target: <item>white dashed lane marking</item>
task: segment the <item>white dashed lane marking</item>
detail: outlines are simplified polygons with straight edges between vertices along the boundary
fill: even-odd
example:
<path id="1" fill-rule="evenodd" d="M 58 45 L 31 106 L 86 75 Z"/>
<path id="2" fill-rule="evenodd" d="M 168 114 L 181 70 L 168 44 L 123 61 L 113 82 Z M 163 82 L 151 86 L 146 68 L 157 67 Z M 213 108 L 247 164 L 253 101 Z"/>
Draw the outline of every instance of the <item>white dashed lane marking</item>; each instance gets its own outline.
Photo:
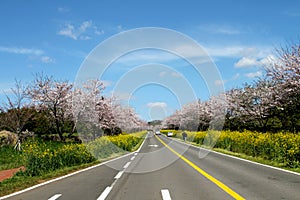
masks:
<path id="1" fill-rule="evenodd" d="M 161 190 L 162 198 L 164 200 L 171 200 L 171 197 L 168 189 L 163 189 Z"/>
<path id="2" fill-rule="evenodd" d="M 125 171 L 121 171 L 113 178 L 118 179 L 121 177 L 124 172 Z"/>
<path id="3" fill-rule="evenodd" d="M 127 162 L 124 166 L 123 168 L 126 169 L 131 163 L 132 162 Z"/>
<path id="4" fill-rule="evenodd" d="M 56 200 L 57 199 L 61 196 L 63 195 L 61 194 L 55 194 L 55 195 L 48 199 L 49 200 Z"/>
<path id="5" fill-rule="evenodd" d="M 108 195 L 110 192 L 112 188 L 113 187 L 108 186 L 110 187 L 106 187 L 106 188 L 98 198 L 97 200 L 105 200 L 105 199 Z"/>

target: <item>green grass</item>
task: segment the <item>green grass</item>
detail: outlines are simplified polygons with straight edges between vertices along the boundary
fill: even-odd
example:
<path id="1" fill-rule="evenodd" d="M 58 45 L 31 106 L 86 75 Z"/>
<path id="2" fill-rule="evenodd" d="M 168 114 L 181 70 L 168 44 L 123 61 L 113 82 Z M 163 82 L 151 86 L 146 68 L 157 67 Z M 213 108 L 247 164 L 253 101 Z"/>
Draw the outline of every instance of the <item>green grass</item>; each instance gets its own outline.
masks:
<path id="1" fill-rule="evenodd" d="M 52 170 L 52 168 L 37 173 L 19 172 L 13 177 L 0 182 L 0 197 L 29 187 L 48 180 L 94 165 L 120 156 L 125 154 L 129 151 L 134 151 L 138 149 L 142 143 L 146 132 L 140 132 L 138 133 L 118 136 L 114 136 L 113 138 L 114 146 L 111 141 L 105 148 L 105 151 L 100 151 L 105 155 L 100 155 L 97 160 L 89 160 L 89 163 L 82 163 L 80 159 L 78 152 L 82 152 L 82 147 L 79 148 L 77 153 L 77 146 L 75 145 L 81 146 L 81 144 L 75 144 L 56 142 L 47 142 L 35 141 L 22 144 L 25 150 L 21 153 L 16 151 L 11 147 L 0 147 L 0 169 L 9 169 L 25 165 L 32 166 L 28 162 L 28 155 L 34 156 L 33 164 L 39 164 L 39 169 L 47 166 L 42 163 L 48 162 L 52 151 L 53 155 L 59 156 L 58 159 L 62 156 L 59 152 L 66 153 L 67 156 L 62 159 L 68 159 L 75 166 L 70 166 L 66 163 L 56 170 Z M 101 146 L 106 145 L 109 140 L 104 138 L 99 139 L 100 143 L 96 143 L 96 148 L 102 149 Z M 85 157 L 87 152 L 83 152 L 82 156 Z M 113 150 L 107 148 L 113 146 Z M 50 162 L 45 164 L 51 164 Z M 123 141 L 118 141 L 118 139 Z M 120 145 L 119 147 L 115 145 Z"/>
<path id="2" fill-rule="evenodd" d="M 24 165 L 23 158 L 22 160 L 21 153 L 17 151 L 12 147 L 10 146 L 3 146 L 5 147 L 0 147 L 0 170 L 4 170 L 9 169 L 16 168 L 21 166 Z"/>
<path id="3" fill-rule="evenodd" d="M 2 182 L 0 182 L 0 196 L 4 196 L 9 194 L 29 187 L 38 184 L 52 179 L 58 177 L 77 171 L 99 163 L 101 161 L 94 161 L 96 162 L 81 165 L 79 166 L 68 167 L 54 171 L 54 172 L 49 173 L 38 176 L 29 176 L 22 172 L 18 172 L 16 175 L 11 178 L 7 179 Z"/>

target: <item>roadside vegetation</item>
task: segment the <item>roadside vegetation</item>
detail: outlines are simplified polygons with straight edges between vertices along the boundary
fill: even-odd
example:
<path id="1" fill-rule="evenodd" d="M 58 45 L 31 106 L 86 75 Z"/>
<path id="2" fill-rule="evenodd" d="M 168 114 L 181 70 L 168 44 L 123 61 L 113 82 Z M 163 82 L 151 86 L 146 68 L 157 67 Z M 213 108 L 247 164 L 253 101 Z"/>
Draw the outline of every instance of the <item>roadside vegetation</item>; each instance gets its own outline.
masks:
<path id="1" fill-rule="evenodd" d="M 202 146 L 204 148 L 210 148 L 213 143 L 214 150 L 227 154 L 243 158 L 257 162 L 274 166 L 298 172 L 300 173 L 300 135 L 292 133 L 266 133 L 247 131 L 240 132 L 234 131 L 202 131 L 196 132 L 184 131 L 187 133 L 187 137 L 186 141 L 194 145 L 198 146 Z M 177 138 L 182 139 L 182 136 L 180 132 L 176 136 Z"/>
<path id="2" fill-rule="evenodd" d="M 89 80 L 78 87 L 71 84 L 66 81 L 60 81 L 42 74 L 37 74 L 31 83 L 24 85 L 16 79 L 15 86 L 6 97 L 7 101 L 0 108 L 0 170 L 9 169 L 24 166 L 26 171 L 19 172 L 12 178 L 0 182 L 0 195 L 8 194 L 18 189 L 24 188 L 44 180 L 70 172 L 137 149 L 146 133 L 137 131 L 148 129 L 147 123 L 141 120 L 132 108 L 121 105 L 116 99 L 103 96 L 104 84 L 101 80 Z M 161 124 L 157 122 L 153 123 L 154 131 L 162 128 L 161 133 L 166 134 L 173 131 L 173 137 L 181 137 L 181 130 L 187 130 L 187 141 L 199 145 L 209 145 L 228 153 L 273 163 L 278 166 L 295 170 L 300 169 L 300 45 L 294 45 L 278 51 L 278 58 L 274 59 L 274 63 L 266 67 L 264 76 L 250 84 L 246 83 L 243 87 L 230 89 L 224 93 L 204 101 L 199 100 L 185 105 L 170 116 L 166 117 Z M 16 151 L 13 147 L 19 139 L 21 143 L 22 151 Z M 213 134 L 206 137 L 207 131 Z M 123 134 L 126 132 L 130 133 L 139 132 L 133 134 Z"/>
<path id="3" fill-rule="evenodd" d="M 78 169 L 86 167 L 114 157 L 136 150 L 141 144 L 147 131 L 140 132 L 129 134 L 122 134 L 114 136 L 104 136 L 97 139 L 86 144 L 82 144 L 71 142 L 43 141 L 39 139 L 29 140 L 23 143 L 21 151 L 17 151 L 11 146 L 0 147 L 0 156 L 1 162 L 0 166 L 1 170 L 24 166 L 26 170 L 18 172 L 13 178 L 7 179 L 0 183 L 0 196 L 11 193 L 13 191 L 28 187 L 41 181 L 47 179 L 62 175 Z"/>
<path id="4" fill-rule="evenodd" d="M 272 63 L 265 67 L 265 72 L 263 76 L 257 79 L 252 83 L 246 83 L 242 86 L 228 90 L 218 96 L 213 96 L 209 99 L 205 101 L 200 100 L 185 105 L 168 117 L 162 122 L 163 126 L 170 130 L 163 130 L 163 132 L 168 132 L 173 130 L 178 138 L 182 138 L 181 130 L 187 130 L 187 141 L 199 145 L 214 147 L 219 151 L 253 160 L 260 162 L 277 166 L 300 172 L 300 63 L 300 43 L 277 50 L 277 57 L 272 59 Z"/>
<path id="5" fill-rule="evenodd" d="M 272 59 L 270 64 L 265 66 L 263 75 L 255 80 L 251 83 L 247 83 L 237 88 L 233 88 L 216 96 L 211 96 L 210 99 L 203 101 L 200 99 L 185 105 L 163 121 L 163 127 L 167 127 L 171 129 L 177 129 L 195 131 L 218 130 L 226 130 L 243 132 L 244 130 L 255 131 L 264 133 L 269 132 L 273 133 L 282 132 L 289 132 L 297 134 L 300 132 L 300 43 L 285 48 L 279 49 L 277 57 Z"/>

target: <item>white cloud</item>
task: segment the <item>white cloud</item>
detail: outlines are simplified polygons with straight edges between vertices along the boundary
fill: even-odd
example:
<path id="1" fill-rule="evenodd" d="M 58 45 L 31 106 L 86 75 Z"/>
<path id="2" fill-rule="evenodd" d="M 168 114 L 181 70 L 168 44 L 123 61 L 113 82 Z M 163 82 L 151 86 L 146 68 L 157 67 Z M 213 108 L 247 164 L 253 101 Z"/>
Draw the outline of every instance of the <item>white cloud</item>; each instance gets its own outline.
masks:
<path id="1" fill-rule="evenodd" d="M 298 10 L 296 11 L 286 10 L 288 11 L 284 11 L 283 14 L 288 16 L 295 17 L 299 17 L 300 16 L 300 12 Z"/>
<path id="2" fill-rule="evenodd" d="M 172 71 L 171 76 L 177 77 L 181 77 L 181 74 L 176 72 L 173 72 Z"/>
<path id="3" fill-rule="evenodd" d="M 53 63 L 56 61 L 48 56 L 42 56 L 41 59 L 42 62 L 45 63 Z"/>
<path id="4" fill-rule="evenodd" d="M 262 71 L 256 71 L 258 72 L 254 72 L 245 74 L 246 77 L 250 78 L 254 78 L 262 76 Z"/>
<path id="5" fill-rule="evenodd" d="M 216 80 L 215 83 L 216 86 L 225 85 L 223 84 L 227 81 L 223 80 Z"/>
<path id="6" fill-rule="evenodd" d="M 136 50 L 138 51 L 134 51 L 121 57 L 115 61 L 116 63 L 130 65 L 134 65 L 142 63 L 156 63 L 172 61 L 179 59 L 181 59 L 179 57 L 173 54 L 162 51 L 156 50 L 158 51 L 152 50 L 154 51 L 150 51 L 144 50 L 146 51 L 140 50 Z M 161 76 L 165 75 L 163 73 L 159 75 Z"/>
<path id="7" fill-rule="evenodd" d="M 83 33 L 84 32 L 89 28 L 92 26 L 92 21 L 85 21 L 80 25 L 79 30 L 79 31 Z"/>
<path id="8" fill-rule="evenodd" d="M 240 68 L 252 66 L 255 66 L 259 65 L 259 61 L 256 60 L 258 59 L 246 57 L 242 57 L 238 62 L 234 64 L 236 66 L 234 67 Z"/>
<path id="9" fill-rule="evenodd" d="M 260 58 L 268 56 L 271 52 L 273 48 L 272 47 L 264 46 L 255 46 L 257 47 L 251 46 L 243 46 L 235 45 L 229 46 L 231 45 L 227 46 L 210 46 L 204 47 L 210 56 L 215 57 L 227 57 L 234 58 L 245 57 L 249 57 Z"/>
<path id="10" fill-rule="evenodd" d="M 166 72 L 164 71 L 160 72 L 159 75 L 160 77 L 164 77 L 166 74 Z"/>
<path id="11" fill-rule="evenodd" d="M 10 53 L 12 54 L 27 55 L 30 60 L 34 60 L 43 62 L 44 63 L 54 63 L 55 61 L 54 59 L 49 57 L 50 56 L 46 56 L 43 50 L 32 48 L 13 47 L 10 47 L 0 46 L 0 52 Z"/>
<path id="12" fill-rule="evenodd" d="M 104 33 L 104 31 L 100 31 L 93 23 L 90 19 L 89 21 L 85 21 L 78 25 L 77 26 L 70 23 L 66 23 L 57 33 L 59 35 L 65 36 L 70 38 L 74 40 L 87 40 L 91 39 L 91 36 L 89 35 L 94 34 L 99 35 Z"/>
<path id="13" fill-rule="evenodd" d="M 274 63 L 277 63 L 281 61 L 273 55 L 271 54 L 266 57 L 260 60 L 260 63 L 264 66 L 268 66 Z"/>
<path id="14" fill-rule="evenodd" d="M 2 52 L 18 54 L 34 55 L 38 56 L 44 54 L 44 52 L 43 51 L 39 49 L 29 48 L 12 47 L 10 47 L 0 46 L 0 52 Z"/>
<path id="15" fill-rule="evenodd" d="M 176 72 L 172 72 L 170 75 L 174 77 L 181 77 L 181 74 Z M 160 75 L 158 76 L 163 77 L 167 75 L 167 72 L 165 71 L 163 71 L 158 74 Z"/>
<path id="16" fill-rule="evenodd" d="M 164 102 L 151 102 L 147 104 L 147 107 L 152 108 L 153 107 L 157 107 L 166 108 L 167 106 L 168 105 Z"/>
<path id="17" fill-rule="evenodd" d="M 209 24 L 211 25 L 206 25 L 200 26 L 200 29 L 213 34 L 218 34 L 231 35 L 235 35 L 240 34 L 243 32 L 234 27 L 227 25 L 221 25 Z"/>
<path id="18" fill-rule="evenodd" d="M 93 25 L 94 33 L 97 35 L 103 35 L 104 34 L 104 30 L 99 30 L 98 27 L 94 26 Z"/>
<path id="19" fill-rule="evenodd" d="M 90 40 L 92 38 L 89 36 L 80 36 L 79 39 L 82 40 Z"/>
<path id="20" fill-rule="evenodd" d="M 70 24 L 66 24 L 58 33 L 58 35 L 61 35 L 72 38 L 72 39 L 77 40 L 77 35 L 75 34 L 75 30 L 74 26 Z"/>
<path id="21" fill-rule="evenodd" d="M 243 57 L 237 62 L 233 65 L 237 68 L 251 67 L 260 66 L 266 67 L 270 65 L 275 62 L 277 62 L 277 60 L 274 55 L 271 54 L 267 56 L 262 58 L 248 57 Z"/>
<path id="22" fill-rule="evenodd" d="M 62 13 L 66 13 L 70 11 L 70 9 L 65 7 L 59 7 L 57 8 L 58 12 Z"/>

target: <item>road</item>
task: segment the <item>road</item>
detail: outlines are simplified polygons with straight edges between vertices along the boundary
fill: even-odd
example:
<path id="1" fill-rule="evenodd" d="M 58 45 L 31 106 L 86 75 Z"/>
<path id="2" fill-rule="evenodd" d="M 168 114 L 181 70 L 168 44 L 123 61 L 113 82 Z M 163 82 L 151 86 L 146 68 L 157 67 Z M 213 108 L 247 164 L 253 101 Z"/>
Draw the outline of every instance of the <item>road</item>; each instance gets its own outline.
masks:
<path id="1" fill-rule="evenodd" d="M 37 199 L 62 200 L 67 199 L 116 200 L 121 199 L 128 200 L 132 200 L 136 199 L 141 200 L 171 200 L 224 199 L 295 199 L 299 199 L 300 195 L 300 175 L 269 167 L 217 153 L 194 147 L 179 141 L 162 136 L 156 136 L 150 132 L 138 152 L 134 152 L 117 159 L 101 164 L 77 173 L 12 196 L 0 199 L 21 200 Z M 205 157 L 199 158 L 199 153 Z"/>

